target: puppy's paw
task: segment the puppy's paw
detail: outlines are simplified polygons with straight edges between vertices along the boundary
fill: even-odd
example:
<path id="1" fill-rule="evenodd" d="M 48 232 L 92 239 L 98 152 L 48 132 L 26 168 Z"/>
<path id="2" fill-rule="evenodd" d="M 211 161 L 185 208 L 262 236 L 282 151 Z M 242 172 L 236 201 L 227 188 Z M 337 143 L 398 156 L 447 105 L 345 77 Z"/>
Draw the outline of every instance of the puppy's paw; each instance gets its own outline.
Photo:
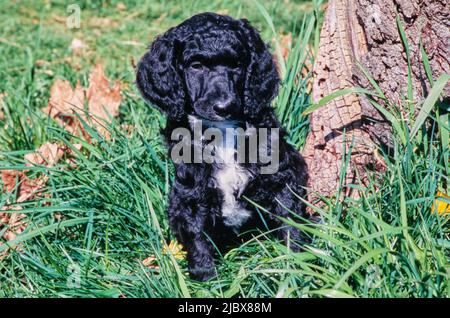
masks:
<path id="1" fill-rule="evenodd" d="M 191 278 L 201 282 L 207 281 L 213 278 L 217 277 L 217 273 L 214 267 L 194 267 L 196 268 L 192 268 L 189 270 L 190 276 Z"/>

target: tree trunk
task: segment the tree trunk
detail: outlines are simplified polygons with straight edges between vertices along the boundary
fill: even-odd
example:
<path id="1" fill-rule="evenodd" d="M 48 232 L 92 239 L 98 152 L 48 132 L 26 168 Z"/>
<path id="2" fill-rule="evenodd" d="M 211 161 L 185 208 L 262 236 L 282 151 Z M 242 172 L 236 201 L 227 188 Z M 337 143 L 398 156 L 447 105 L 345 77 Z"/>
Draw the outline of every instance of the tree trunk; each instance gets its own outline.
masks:
<path id="1" fill-rule="evenodd" d="M 434 80 L 441 74 L 450 72 L 449 65 L 449 8 L 447 0 L 330 0 L 322 29 L 318 54 L 314 70 L 313 98 L 315 102 L 337 90 L 357 86 L 372 89 L 360 71 L 357 62 L 361 63 L 378 83 L 390 101 L 397 103 L 406 94 L 408 69 L 406 55 L 396 23 L 396 15 L 398 14 L 407 36 L 410 50 L 415 101 L 420 101 L 427 93 L 429 86 L 423 66 L 419 45 L 420 38 L 428 56 Z M 306 141 L 304 155 L 309 167 L 311 194 L 317 193 L 326 196 L 332 196 L 338 189 L 341 171 L 343 152 L 347 153 L 352 142 L 353 146 L 343 186 L 353 183 L 365 184 L 367 170 L 382 170 L 384 165 L 376 154 L 376 144 L 382 144 L 389 147 L 391 136 L 390 126 L 380 113 L 364 98 L 353 94 L 337 98 L 311 114 L 311 132 Z M 346 186 L 344 194 L 358 197 L 358 193 Z M 450 90 L 448 86 L 443 95 L 449 96 Z"/>

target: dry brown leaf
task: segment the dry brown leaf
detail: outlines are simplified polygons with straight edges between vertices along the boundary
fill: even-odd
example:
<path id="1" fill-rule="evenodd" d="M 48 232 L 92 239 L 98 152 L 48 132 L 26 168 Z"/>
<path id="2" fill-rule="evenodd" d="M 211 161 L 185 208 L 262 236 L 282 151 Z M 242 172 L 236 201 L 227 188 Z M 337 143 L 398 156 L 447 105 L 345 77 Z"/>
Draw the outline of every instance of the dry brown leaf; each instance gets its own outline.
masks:
<path id="1" fill-rule="evenodd" d="M 47 142 L 34 152 L 27 154 L 24 157 L 26 162 L 26 166 L 37 165 L 45 165 L 49 167 L 53 167 L 61 158 L 64 154 L 65 148 L 53 143 Z"/>
<path id="2" fill-rule="evenodd" d="M 110 89 L 109 80 L 105 75 L 103 67 L 101 64 L 97 64 L 91 72 L 89 79 L 89 85 L 86 96 L 87 96 L 89 108 L 89 112 L 95 116 L 105 120 L 109 119 L 108 112 L 111 116 L 115 117 L 119 115 L 119 107 L 121 100 L 121 94 L 120 96 L 121 87 L 120 82 L 116 81 L 113 87 Z"/>
<path id="3" fill-rule="evenodd" d="M 159 269 L 159 266 L 155 264 L 156 262 L 156 257 L 154 256 L 150 256 L 142 261 L 143 266 L 144 266 L 151 269 Z"/>
<path id="4" fill-rule="evenodd" d="M 2 170 L 1 175 L 3 186 L 3 192 L 12 192 L 17 186 L 17 195 L 16 202 L 20 203 L 26 201 L 30 199 L 42 189 L 45 185 L 47 181 L 47 177 L 44 176 L 39 178 L 33 179 L 28 178 L 23 171 L 9 170 Z M 4 209 L 9 209 L 8 206 Z"/>
<path id="5" fill-rule="evenodd" d="M 49 104 L 43 111 L 53 118 L 68 131 L 73 134 L 79 136 L 80 132 L 88 139 L 80 122 L 72 115 L 77 114 L 86 121 L 91 120 L 96 127 L 105 137 L 109 137 L 106 130 L 102 126 L 102 121 L 109 121 L 111 115 L 115 117 L 119 115 L 119 108 L 121 101 L 121 97 L 120 92 L 123 85 L 117 80 L 111 88 L 109 81 L 104 72 L 102 64 L 97 64 L 91 72 L 89 79 L 89 86 L 86 90 L 78 82 L 74 91 L 69 82 L 61 79 L 56 80 L 51 88 Z M 89 118 L 87 119 L 83 110 L 86 100 L 87 102 Z"/>
<path id="6" fill-rule="evenodd" d="M 12 192 L 16 184 L 16 180 L 19 178 L 20 180 L 20 175 L 22 172 L 14 170 L 2 170 L 1 173 L 1 177 L 3 185 L 3 192 Z"/>
<path id="7" fill-rule="evenodd" d="M 82 113 L 84 106 L 84 91 L 79 82 L 78 81 L 77 85 L 74 91 L 72 88 L 70 82 L 65 80 L 57 79 L 51 87 L 49 105 L 42 110 L 49 115 L 54 118 L 58 118 L 62 120 L 64 116 L 69 116 L 75 113 Z"/>
<path id="8" fill-rule="evenodd" d="M 70 82 L 65 80 L 57 79 L 52 86 L 50 93 L 50 97 L 48 106 L 41 110 L 55 120 L 71 134 L 79 136 L 83 134 L 84 130 L 81 123 L 73 114 L 83 114 L 85 96 L 84 89 L 78 81 L 75 90 L 72 89 Z"/>
<path id="9" fill-rule="evenodd" d="M 20 189 L 19 194 L 16 201 L 20 203 L 31 200 L 33 198 L 39 195 L 45 186 L 48 180 L 48 176 L 42 176 L 37 178 L 31 179 L 25 176 L 22 181 L 19 188 Z"/>
<path id="10" fill-rule="evenodd" d="M 126 5 L 122 2 L 120 2 L 116 5 L 116 9 L 119 11 L 125 11 L 127 9 Z"/>
<path id="11" fill-rule="evenodd" d="M 9 241 L 15 238 L 16 236 L 24 231 L 27 225 L 27 223 L 23 221 L 26 215 L 21 213 L 0 212 L 0 229 L 5 226 L 8 228 L 3 235 L 3 238 Z M 10 207 L 5 210 L 20 210 L 20 207 L 14 206 L 16 207 Z"/>
<path id="12" fill-rule="evenodd" d="M 18 203 L 24 202 L 30 200 L 38 195 L 45 186 L 48 180 L 48 177 L 44 175 L 32 179 L 26 176 L 25 171 L 9 170 L 4 170 L 0 172 L 3 185 L 3 192 L 12 192 L 15 188 L 17 191 L 17 196 L 15 201 Z M 34 152 L 25 155 L 24 158 L 26 162 L 26 166 L 40 165 L 44 165 L 47 167 L 52 167 L 58 163 L 66 151 L 67 147 L 62 147 L 52 143 L 47 142 Z"/>
<path id="13" fill-rule="evenodd" d="M 66 152 L 69 156 L 70 157 L 66 159 L 66 163 L 72 168 L 76 168 L 77 166 L 76 161 L 74 157 L 75 157 L 75 153 L 72 149 L 68 148 L 67 147 Z M 73 144 L 72 146 L 79 151 L 82 149 L 82 145 L 80 144 Z"/>
<path id="14" fill-rule="evenodd" d="M 292 34 L 290 31 L 288 34 L 284 35 L 280 35 L 280 47 L 282 55 L 285 61 L 286 61 L 289 55 L 290 49 L 291 51 L 292 41 Z"/>
<path id="15" fill-rule="evenodd" d="M 51 63 L 45 60 L 39 59 L 40 60 L 36 60 L 35 65 L 37 67 L 42 67 L 42 66 L 51 64 Z"/>
<path id="16" fill-rule="evenodd" d="M 55 22 L 59 23 L 66 24 L 67 20 L 67 18 L 62 16 L 54 15 L 52 17 Z"/>
<path id="17" fill-rule="evenodd" d="M 92 28 L 104 29 L 107 28 L 115 28 L 119 26 L 119 22 L 115 20 L 109 18 L 97 17 L 93 17 L 87 21 L 87 25 Z"/>
<path id="18" fill-rule="evenodd" d="M 21 206 L 14 206 L 9 205 L 1 207 L 0 211 L 0 230 L 5 227 L 7 228 L 2 237 L 8 241 L 13 239 L 25 229 L 27 225 L 22 219 L 27 215 L 17 212 L 6 212 L 4 211 L 20 210 Z M 10 170 L 4 170 L 0 172 L 3 185 L 3 192 L 11 192 L 17 187 L 17 202 L 23 202 L 29 197 L 30 193 L 25 183 L 30 181 L 28 180 L 22 171 Z"/>
<path id="19" fill-rule="evenodd" d="M 68 156 L 68 161 L 74 163 L 74 157 L 75 153 L 72 149 L 65 145 L 62 146 L 51 142 L 47 142 L 40 146 L 35 152 L 24 155 L 24 158 L 26 162 L 26 166 L 39 165 L 44 165 L 47 167 L 52 167 L 56 165 L 64 155 Z M 72 146 L 79 151 L 83 148 L 81 144 L 73 144 Z"/>
<path id="20" fill-rule="evenodd" d="M 43 175 L 33 179 L 27 177 L 24 171 L 10 170 L 1 170 L 1 178 L 3 185 L 3 193 L 15 191 L 16 196 L 15 203 L 21 203 L 27 201 L 42 195 L 42 191 L 46 185 L 48 180 L 47 176 Z M 55 166 L 65 153 L 70 155 L 74 153 L 66 146 L 60 146 L 53 143 L 47 142 L 34 152 L 24 156 L 27 166 L 36 165 L 44 165 L 48 167 Z M 8 204 L 0 209 L 0 229 L 5 226 L 9 229 L 3 234 L 3 238 L 7 240 L 12 240 L 26 228 L 27 224 L 23 219 L 27 215 L 17 212 L 6 212 L 4 211 L 21 210 L 20 206 L 9 205 L 11 202 L 5 202 Z M 80 150 L 82 145 L 75 144 L 74 147 Z"/>

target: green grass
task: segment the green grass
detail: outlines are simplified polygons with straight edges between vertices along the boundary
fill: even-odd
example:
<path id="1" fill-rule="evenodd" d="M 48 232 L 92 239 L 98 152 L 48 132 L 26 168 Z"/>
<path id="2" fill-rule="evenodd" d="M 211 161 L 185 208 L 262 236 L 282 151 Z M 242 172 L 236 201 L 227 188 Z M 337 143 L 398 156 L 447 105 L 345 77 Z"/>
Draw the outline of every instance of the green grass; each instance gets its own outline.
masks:
<path id="1" fill-rule="evenodd" d="M 172 239 L 165 214 L 167 196 L 172 178 L 172 167 L 158 132 L 165 121 L 161 114 L 145 105 L 133 85 L 134 71 L 130 60 L 136 60 L 143 54 L 146 44 L 157 34 L 199 11 L 224 11 L 236 17 L 247 17 L 262 30 L 264 39 L 269 42 L 275 34 L 294 30 L 294 47 L 286 64 L 283 87 L 275 103 L 277 114 L 290 132 L 290 141 L 301 149 L 308 132 L 308 119 L 302 114 L 312 102 L 305 92 L 307 80 L 297 78 L 298 71 L 310 56 L 303 50 L 308 42 L 317 47 L 319 24 L 312 3 L 299 1 L 242 2 L 202 1 L 145 2 L 123 1 L 128 8 L 124 11 L 115 11 L 116 1 L 86 1 L 82 6 L 82 29 L 66 30 L 57 17 L 66 16 L 64 3 L 41 4 L 21 2 L 15 4 L 3 2 L 0 6 L 0 75 L 0 92 L 8 94 L 4 99 L 5 118 L 0 121 L 0 169 L 25 169 L 23 155 L 50 141 L 68 145 L 83 143 L 83 150 L 77 153 L 77 169 L 70 169 L 63 161 L 54 168 L 38 167 L 29 169 L 29 176 L 45 174 L 50 178 L 45 191 L 52 197 L 20 204 L 30 226 L 9 245 L 15 245 L 0 262 L 0 297 L 230 297 L 234 296 L 249 297 L 448 297 L 449 253 L 448 217 L 430 213 L 436 192 L 448 189 L 448 143 L 449 137 L 448 106 L 436 99 L 440 91 L 439 80 L 424 103 L 416 104 L 421 110 L 418 118 L 406 122 L 398 110 L 399 106 L 382 99 L 372 100 L 376 107 L 386 103 L 394 128 L 395 154 L 380 153 L 387 165 L 386 172 L 372 175 L 370 185 L 361 190 L 361 199 L 324 198 L 324 208 L 311 207 L 324 219 L 320 224 L 296 225 L 314 237 L 303 253 L 291 253 L 268 233 L 263 233 L 218 259 L 219 278 L 202 284 L 188 279 L 186 261 L 165 252 L 165 247 Z M 93 140 L 92 144 L 70 135 L 45 116 L 40 110 L 47 105 L 50 87 L 56 77 L 86 83 L 90 67 L 98 60 L 102 61 L 110 78 L 119 79 L 130 86 L 124 90 L 120 117 L 108 126 L 112 138 L 106 141 L 91 128 L 86 127 Z M 74 58 L 67 47 L 75 36 L 90 46 L 87 54 Z M 116 22 L 112 26 L 92 26 L 100 16 Z M 14 198 L 14 193 L 2 193 L 0 207 Z M 154 255 L 156 267 L 145 267 L 141 261 Z M 131 136 L 126 136 L 120 124 L 134 125 Z M 38 59 L 52 62 L 39 67 L 35 65 Z M 375 82 L 371 81 L 378 96 L 382 96 Z"/>

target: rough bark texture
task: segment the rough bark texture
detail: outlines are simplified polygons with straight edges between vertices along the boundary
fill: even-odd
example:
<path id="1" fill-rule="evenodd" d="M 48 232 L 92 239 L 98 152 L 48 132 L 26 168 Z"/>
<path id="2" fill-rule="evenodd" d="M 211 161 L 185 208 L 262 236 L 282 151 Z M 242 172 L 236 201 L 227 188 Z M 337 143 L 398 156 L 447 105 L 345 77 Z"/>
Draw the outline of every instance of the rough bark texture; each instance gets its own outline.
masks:
<path id="1" fill-rule="evenodd" d="M 396 102 L 406 95 L 407 81 L 407 60 L 396 23 L 397 12 L 406 32 L 410 44 L 415 101 L 420 101 L 429 89 L 422 62 L 419 46 L 420 38 L 430 61 L 434 79 L 444 72 L 449 74 L 450 40 L 449 6 L 447 0 L 331 0 L 328 5 L 322 30 L 318 54 L 314 71 L 313 98 L 317 101 L 335 91 L 344 88 L 358 86 L 370 88 L 366 79 L 361 74 L 357 65 L 358 60 L 368 70 L 381 87 L 391 102 Z M 376 142 L 390 146 L 390 126 L 376 109 L 363 98 L 353 95 L 347 95 L 336 99 L 311 114 L 311 132 L 307 139 L 304 154 L 309 167 L 311 191 L 327 196 L 333 195 L 338 189 L 343 150 L 347 152 L 353 140 L 353 148 L 344 184 L 364 182 L 366 171 L 372 169 L 381 170 L 384 164 L 375 156 Z M 346 188 L 346 195 L 358 196 L 350 188 Z M 450 93 L 448 86 L 443 94 L 448 97 Z M 344 148 L 344 130 L 346 143 Z M 362 179 L 357 178 L 358 173 Z"/>
<path id="2" fill-rule="evenodd" d="M 419 45 L 421 39 L 430 61 L 430 65 L 435 79 L 442 73 L 450 73 L 449 61 L 450 57 L 450 8 L 448 0 L 397 0 L 393 1 L 379 0 L 358 0 L 356 15 L 364 30 L 368 48 L 368 53 L 363 56 L 362 62 L 370 70 L 372 75 L 381 87 L 390 100 L 394 101 L 398 100 L 406 93 L 407 77 L 407 63 L 406 56 L 396 24 L 396 12 L 398 12 L 407 35 L 410 49 L 414 89 L 414 99 L 419 100 L 427 93 L 429 86 L 423 66 Z M 447 87 L 445 94 L 449 97 L 450 87 Z"/>

